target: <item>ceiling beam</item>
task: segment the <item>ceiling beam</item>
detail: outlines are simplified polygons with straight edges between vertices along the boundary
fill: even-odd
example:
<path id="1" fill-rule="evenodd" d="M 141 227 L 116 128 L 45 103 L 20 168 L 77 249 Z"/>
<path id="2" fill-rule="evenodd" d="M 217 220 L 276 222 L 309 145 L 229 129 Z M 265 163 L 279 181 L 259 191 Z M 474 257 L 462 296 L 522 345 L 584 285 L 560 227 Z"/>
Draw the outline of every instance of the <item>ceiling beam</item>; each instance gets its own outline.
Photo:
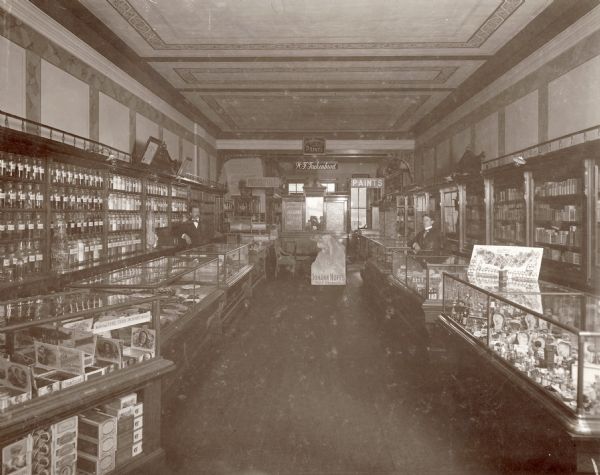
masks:
<path id="1" fill-rule="evenodd" d="M 374 55 L 364 56 L 324 56 L 282 56 L 278 57 L 258 56 L 224 56 L 220 57 L 182 56 L 161 56 L 141 57 L 142 60 L 149 62 L 165 62 L 222 63 L 236 63 L 240 62 L 257 63 L 281 62 L 285 63 L 304 62 L 386 62 L 409 61 L 480 61 L 489 59 L 492 55 L 423 55 L 379 56 Z"/>

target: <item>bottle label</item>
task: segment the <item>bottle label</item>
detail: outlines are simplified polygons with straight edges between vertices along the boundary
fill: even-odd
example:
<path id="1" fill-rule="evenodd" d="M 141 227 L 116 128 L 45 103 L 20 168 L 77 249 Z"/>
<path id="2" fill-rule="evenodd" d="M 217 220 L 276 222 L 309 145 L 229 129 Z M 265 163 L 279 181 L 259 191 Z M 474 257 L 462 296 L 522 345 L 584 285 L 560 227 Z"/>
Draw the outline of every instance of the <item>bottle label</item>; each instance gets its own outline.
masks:
<path id="1" fill-rule="evenodd" d="M 10 266 L 10 259 L 5 259 L 7 258 L 3 259 L 3 266 L 6 267 Z"/>
<path id="2" fill-rule="evenodd" d="M 37 223 L 37 229 L 43 229 L 44 226 L 43 223 Z"/>
<path id="3" fill-rule="evenodd" d="M 43 261 L 43 255 L 41 254 L 37 254 L 36 256 L 36 260 L 39 261 Z"/>
<path id="4" fill-rule="evenodd" d="M 5 231 L 6 227 L 3 223 L 0 223 L 0 232 L 1 232 Z"/>
<path id="5" fill-rule="evenodd" d="M 19 223 L 18 226 L 18 230 L 22 231 L 26 229 L 26 227 L 25 223 Z"/>
<path id="6" fill-rule="evenodd" d="M 35 262 L 36 260 L 36 256 L 32 254 L 32 255 L 29 256 L 28 259 L 29 262 Z"/>
<path id="7" fill-rule="evenodd" d="M 14 231 L 15 229 L 15 228 L 14 224 L 8 224 L 7 226 L 7 230 L 10 231 Z"/>
<path id="8" fill-rule="evenodd" d="M 29 230 L 34 230 L 35 226 L 34 223 L 28 223 L 27 227 L 28 227 Z"/>

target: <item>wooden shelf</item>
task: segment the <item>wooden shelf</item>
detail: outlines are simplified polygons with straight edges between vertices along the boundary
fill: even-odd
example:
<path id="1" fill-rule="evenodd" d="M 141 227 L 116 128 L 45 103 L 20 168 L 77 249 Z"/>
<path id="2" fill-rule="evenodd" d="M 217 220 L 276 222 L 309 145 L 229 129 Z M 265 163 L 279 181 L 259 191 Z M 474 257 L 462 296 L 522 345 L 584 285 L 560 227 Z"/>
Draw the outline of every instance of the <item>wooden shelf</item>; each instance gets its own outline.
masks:
<path id="1" fill-rule="evenodd" d="M 562 195 L 544 196 L 535 195 L 534 201 L 549 202 L 566 202 L 579 205 L 584 198 L 585 200 L 585 196 L 580 194 L 570 194 L 566 195 Z"/>
<path id="2" fill-rule="evenodd" d="M 551 248 L 559 250 L 563 250 L 577 252 L 581 252 L 581 247 L 579 246 L 573 246 L 560 244 L 539 242 L 537 240 L 535 243 L 536 246 L 545 247 Z"/>

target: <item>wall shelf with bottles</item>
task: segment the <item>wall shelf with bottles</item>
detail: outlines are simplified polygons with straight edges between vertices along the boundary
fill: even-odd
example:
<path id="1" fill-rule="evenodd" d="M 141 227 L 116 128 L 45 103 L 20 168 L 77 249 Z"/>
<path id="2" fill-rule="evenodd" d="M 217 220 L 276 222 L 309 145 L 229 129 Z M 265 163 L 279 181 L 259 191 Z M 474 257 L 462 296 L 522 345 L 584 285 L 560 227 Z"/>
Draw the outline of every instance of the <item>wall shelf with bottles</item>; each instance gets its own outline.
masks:
<path id="1" fill-rule="evenodd" d="M 209 194 L 221 194 L 224 190 L 222 186 L 209 183 L 198 183 L 165 174 L 157 174 L 139 165 L 134 165 L 118 159 L 108 161 L 104 155 L 94 150 L 102 150 L 101 144 L 84 150 L 69 144 L 27 133 L 25 126 L 18 130 L 0 126 L 0 255 L 0 292 L 13 292 L 18 286 L 20 295 L 29 292 L 25 285 L 29 281 L 48 279 L 57 273 L 63 275 L 103 265 L 114 267 L 121 260 L 154 252 L 146 241 L 148 228 L 166 228 L 175 222 L 183 220 L 189 209 L 189 188 L 205 191 L 204 186 L 210 188 Z M 130 155 L 113 153 L 112 158 L 130 159 Z M 26 126 L 30 121 L 20 119 Z"/>
<path id="2" fill-rule="evenodd" d="M 464 234 L 463 251 L 470 251 L 475 244 L 485 244 L 486 238 L 485 205 L 483 179 L 479 178 L 468 182 L 464 185 Z"/>

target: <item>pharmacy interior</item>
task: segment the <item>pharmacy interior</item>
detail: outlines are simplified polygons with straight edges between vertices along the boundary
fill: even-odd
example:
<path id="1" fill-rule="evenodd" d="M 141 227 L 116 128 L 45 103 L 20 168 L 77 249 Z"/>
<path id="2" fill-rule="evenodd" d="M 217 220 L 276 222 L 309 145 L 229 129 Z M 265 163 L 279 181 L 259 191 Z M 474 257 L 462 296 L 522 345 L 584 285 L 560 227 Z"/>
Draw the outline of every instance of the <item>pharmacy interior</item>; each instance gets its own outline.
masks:
<path id="1" fill-rule="evenodd" d="M 426 360 L 434 347 L 515 388 L 523 401 L 556 422 L 573 443 L 573 458 L 562 462 L 572 470 L 592 473 L 600 460 L 600 100 L 600 6 L 595 2 L 458 2 L 461 15 L 410 4 L 402 14 L 386 2 L 353 2 L 347 12 L 319 16 L 319 30 L 298 5 L 256 10 L 262 21 L 276 26 L 271 36 L 254 22 L 248 8 L 227 1 L 167 8 L 167 2 L 5 1 L 0 12 L 0 134 L 0 435 L 2 474 L 143 473 L 164 460 L 165 407 L 176 403 L 183 383 L 213 342 L 253 315 L 248 308 L 276 282 L 285 278 L 309 284 L 317 300 L 323 287 L 345 286 L 352 273 L 359 275 L 371 308 L 368 318 L 392 321 L 409 334 L 406 345 L 415 358 Z M 216 35 L 185 29 L 208 12 L 216 15 Z M 329 13 L 329 7 L 306 0 L 307 11 Z M 419 25 L 410 33 L 398 33 L 391 18 L 403 25 Z M 450 24 L 437 31 L 432 25 L 443 16 Z M 287 31 L 293 27 L 303 40 L 292 41 Z M 363 30 L 357 16 L 378 30 Z M 241 40 L 233 24 L 251 36 Z"/>

